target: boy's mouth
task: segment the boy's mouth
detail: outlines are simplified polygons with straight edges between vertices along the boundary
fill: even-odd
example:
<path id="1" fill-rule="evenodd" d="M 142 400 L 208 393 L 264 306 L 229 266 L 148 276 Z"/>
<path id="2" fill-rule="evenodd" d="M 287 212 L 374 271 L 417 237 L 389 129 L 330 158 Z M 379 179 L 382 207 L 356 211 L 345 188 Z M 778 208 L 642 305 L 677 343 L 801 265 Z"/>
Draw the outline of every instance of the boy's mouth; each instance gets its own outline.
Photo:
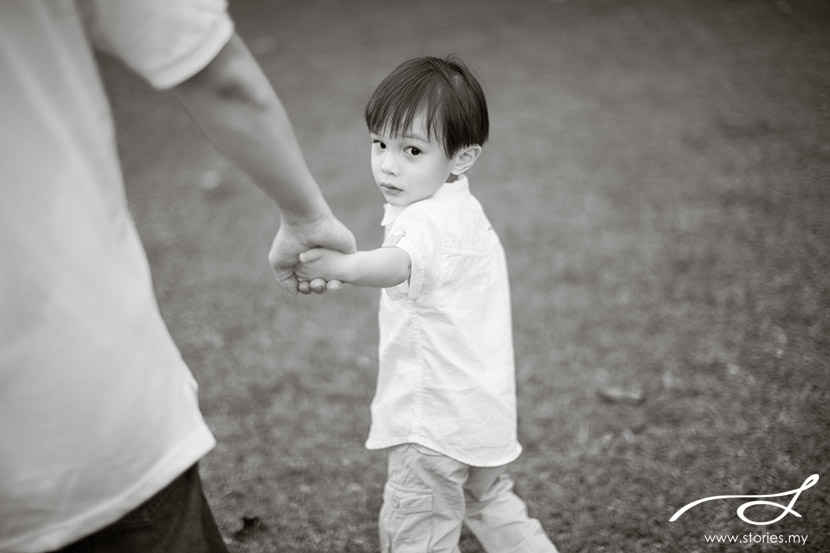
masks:
<path id="1" fill-rule="evenodd" d="M 393 195 L 401 193 L 403 190 L 391 184 L 387 183 L 381 183 L 380 186 L 381 190 L 385 193 L 391 194 Z"/>

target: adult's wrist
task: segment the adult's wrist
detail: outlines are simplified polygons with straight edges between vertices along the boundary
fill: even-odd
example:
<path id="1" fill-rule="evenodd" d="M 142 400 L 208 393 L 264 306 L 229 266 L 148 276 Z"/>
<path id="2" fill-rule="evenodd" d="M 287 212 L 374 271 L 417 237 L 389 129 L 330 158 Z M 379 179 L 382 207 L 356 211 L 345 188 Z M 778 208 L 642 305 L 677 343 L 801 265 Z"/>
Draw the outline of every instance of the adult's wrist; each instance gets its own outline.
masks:
<path id="1" fill-rule="evenodd" d="M 296 209 L 280 208 L 280 216 L 283 223 L 292 227 L 309 231 L 317 228 L 333 217 L 333 213 L 321 195 L 320 200 L 312 205 L 305 206 L 303 209 Z"/>

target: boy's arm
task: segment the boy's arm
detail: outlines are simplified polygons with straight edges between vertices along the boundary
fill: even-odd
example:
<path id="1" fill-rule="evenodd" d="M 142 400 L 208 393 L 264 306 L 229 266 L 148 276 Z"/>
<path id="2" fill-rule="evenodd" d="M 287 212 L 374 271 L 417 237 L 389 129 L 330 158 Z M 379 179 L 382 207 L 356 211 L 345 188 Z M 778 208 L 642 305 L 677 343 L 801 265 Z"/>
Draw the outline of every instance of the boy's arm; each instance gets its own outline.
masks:
<path id="1" fill-rule="evenodd" d="M 397 286 L 410 278 L 411 262 L 409 254 L 403 249 L 396 247 L 383 247 L 373 250 L 346 254 L 322 248 L 316 248 L 300 254 L 300 264 L 294 268 L 299 278 L 308 280 L 319 278 L 327 280 L 337 280 L 360 286 L 382 288 Z"/>

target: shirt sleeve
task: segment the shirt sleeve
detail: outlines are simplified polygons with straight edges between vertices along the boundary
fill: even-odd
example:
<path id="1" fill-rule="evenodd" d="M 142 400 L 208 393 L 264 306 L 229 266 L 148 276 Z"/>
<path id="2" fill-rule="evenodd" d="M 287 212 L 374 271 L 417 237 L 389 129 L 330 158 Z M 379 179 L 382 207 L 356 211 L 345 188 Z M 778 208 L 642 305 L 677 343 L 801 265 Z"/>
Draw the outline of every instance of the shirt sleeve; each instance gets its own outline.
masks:
<path id="1" fill-rule="evenodd" d="M 399 285 L 385 290 L 391 299 L 404 299 L 412 301 L 422 301 L 428 298 L 435 289 L 440 279 L 442 265 L 441 260 L 441 232 L 439 227 L 422 214 L 417 212 L 409 213 L 405 212 L 400 215 L 391 228 L 388 236 L 384 243 L 384 247 L 398 247 L 409 253 L 411 264 L 410 279 Z"/>
<path id="2" fill-rule="evenodd" d="M 158 89 L 170 88 L 186 80 L 200 71 L 213 59 L 227 42 L 233 33 L 233 24 L 226 10 L 226 0 L 91 0 L 81 4 L 87 31 L 96 48 L 119 59 Z"/>

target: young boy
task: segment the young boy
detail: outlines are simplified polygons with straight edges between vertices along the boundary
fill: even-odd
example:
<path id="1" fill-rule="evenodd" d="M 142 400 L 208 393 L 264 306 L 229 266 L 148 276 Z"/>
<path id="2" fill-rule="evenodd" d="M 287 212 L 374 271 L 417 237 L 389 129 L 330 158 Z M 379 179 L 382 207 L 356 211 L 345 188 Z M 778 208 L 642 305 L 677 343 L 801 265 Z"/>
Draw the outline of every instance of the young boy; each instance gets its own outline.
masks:
<path id="1" fill-rule="evenodd" d="M 464 63 L 455 58 L 441 59 L 429 57 L 410 60 L 399 66 L 378 86 L 365 111 L 372 142 L 371 161 L 373 176 L 386 200 L 384 219 L 385 239 L 382 248 L 346 254 L 318 248 L 303 253 L 295 270 L 300 280 L 325 279 L 385 289 L 380 301 L 380 366 L 367 449 L 388 449 L 388 474 L 379 521 L 382 552 L 456 552 L 463 522 L 489 553 L 557 552 L 537 520 L 528 517 L 524 503 L 512 492 L 512 482 L 505 474 L 506 465 L 519 457 L 509 286 L 504 252 L 480 204 L 470 192 L 466 173 L 478 159 L 490 128 L 483 90 Z"/>

